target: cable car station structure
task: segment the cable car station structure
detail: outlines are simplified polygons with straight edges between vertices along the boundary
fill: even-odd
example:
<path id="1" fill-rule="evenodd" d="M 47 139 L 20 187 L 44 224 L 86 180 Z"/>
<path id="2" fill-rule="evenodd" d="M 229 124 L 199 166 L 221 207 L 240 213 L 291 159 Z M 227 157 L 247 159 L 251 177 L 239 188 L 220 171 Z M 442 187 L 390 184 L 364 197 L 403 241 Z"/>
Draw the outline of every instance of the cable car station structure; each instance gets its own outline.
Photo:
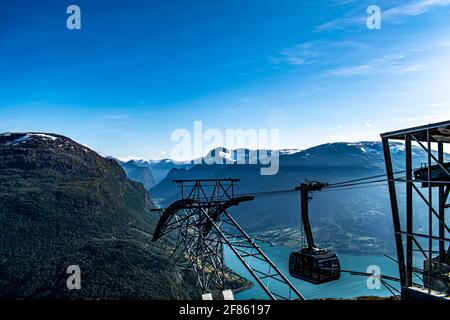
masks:
<path id="1" fill-rule="evenodd" d="M 449 217 L 446 212 L 449 207 L 450 167 L 449 159 L 445 159 L 444 149 L 450 147 L 450 121 L 381 134 L 385 160 L 396 246 L 402 299 L 448 299 L 450 292 L 450 240 Z M 405 145 L 405 178 L 398 178 L 394 172 L 394 166 L 391 156 L 390 141 L 403 141 Z M 427 161 L 418 169 L 413 168 L 414 153 L 412 151 L 412 144 L 420 147 L 426 153 Z M 413 204 L 416 198 L 423 202 L 426 212 L 426 228 L 419 229 L 417 225 L 418 216 L 424 216 L 423 209 L 416 209 Z M 398 193 L 399 188 L 406 188 L 404 200 L 399 198 Z M 415 283 L 417 278 L 423 285 Z"/>

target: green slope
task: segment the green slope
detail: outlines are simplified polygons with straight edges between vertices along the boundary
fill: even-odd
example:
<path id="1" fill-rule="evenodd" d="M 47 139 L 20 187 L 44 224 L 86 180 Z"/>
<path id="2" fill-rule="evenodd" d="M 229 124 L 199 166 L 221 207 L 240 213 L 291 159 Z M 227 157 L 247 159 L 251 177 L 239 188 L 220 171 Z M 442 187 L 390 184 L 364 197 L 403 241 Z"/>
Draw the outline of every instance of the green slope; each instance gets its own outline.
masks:
<path id="1" fill-rule="evenodd" d="M 128 180 L 122 168 L 113 160 L 106 159 L 89 149 L 65 137 L 52 134 L 4 134 L 0 135 L 0 299 L 166 299 L 197 298 L 199 290 L 194 277 L 189 271 L 179 275 L 165 272 L 167 255 L 164 244 L 154 244 L 150 241 L 158 216 L 150 210 L 154 207 L 143 185 Z M 73 263 L 81 267 L 81 290 L 68 290 L 66 286 L 66 268 Z"/>

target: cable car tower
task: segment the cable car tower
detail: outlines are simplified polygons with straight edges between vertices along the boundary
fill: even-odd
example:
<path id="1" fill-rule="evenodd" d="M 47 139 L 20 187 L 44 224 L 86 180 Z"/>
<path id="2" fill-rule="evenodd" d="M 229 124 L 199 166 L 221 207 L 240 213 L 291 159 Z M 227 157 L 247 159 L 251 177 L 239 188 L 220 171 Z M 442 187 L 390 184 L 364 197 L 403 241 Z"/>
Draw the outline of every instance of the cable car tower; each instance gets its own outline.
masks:
<path id="1" fill-rule="evenodd" d="M 180 189 L 181 199 L 176 201 L 164 210 L 156 227 L 153 237 L 153 241 L 157 241 L 162 237 L 173 234 L 174 244 L 172 250 L 171 261 L 173 266 L 192 269 L 196 274 L 203 293 L 218 289 L 225 290 L 227 273 L 224 262 L 224 246 L 229 247 L 254 279 L 261 287 L 270 299 L 305 300 L 302 295 L 261 249 L 267 242 L 250 237 L 228 212 L 231 207 L 236 206 L 243 202 L 253 200 L 254 196 L 235 196 L 235 186 L 239 179 L 223 179 L 174 180 Z"/>

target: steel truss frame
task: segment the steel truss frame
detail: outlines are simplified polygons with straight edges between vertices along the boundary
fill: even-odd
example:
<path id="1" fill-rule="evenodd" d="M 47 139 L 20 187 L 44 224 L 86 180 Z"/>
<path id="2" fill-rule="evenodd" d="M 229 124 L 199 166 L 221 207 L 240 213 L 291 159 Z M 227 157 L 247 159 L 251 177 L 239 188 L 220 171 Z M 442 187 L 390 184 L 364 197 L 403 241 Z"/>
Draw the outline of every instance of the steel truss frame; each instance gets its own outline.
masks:
<path id="1" fill-rule="evenodd" d="M 255 198 L 250 196 L 235 196 L 234 192 L 235 186 L 239 179 L 228 179 L 173 180 L 178 184 L 182 198 L 170 205 L 163 213 L 155 231 L 153 242 L 170 233 L 176 234 L 176 242 L 170 259 L 172 266 L 179 268 L 189 268 L 194 271 L 203 292 L 217 289 L 224 290 L 226 285 L 227 272 L 224 262 L 224 246 L 229 247 L 249 273 L 260 286 L 270 299 L 305 300 L 302 295 L 264 252 L 261 248 L 271 244 L 267 242 L 250 237 L 229 213 L 228 209 L 244 201 L 249 201 Z"/>

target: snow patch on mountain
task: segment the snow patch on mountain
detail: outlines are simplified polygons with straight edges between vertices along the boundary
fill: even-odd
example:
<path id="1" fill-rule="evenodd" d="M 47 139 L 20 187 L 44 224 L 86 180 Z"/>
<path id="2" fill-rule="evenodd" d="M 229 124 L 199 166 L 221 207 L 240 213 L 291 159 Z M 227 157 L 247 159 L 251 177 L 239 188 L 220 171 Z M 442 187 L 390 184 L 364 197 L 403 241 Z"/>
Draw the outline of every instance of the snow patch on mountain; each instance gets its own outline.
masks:
<path id="1" fill-rule="evenodd" d="M 279 155 L 292 155 L 297 153 L 301 151 L 300 149 L 282 149 L 280 150 L 279 151 Z"/>
<path id="2" fill-rule="evenodd" d="M 224 152 L 225 151 L 220 151 L 219 153 L 219 157 L 220 157 L 230 162 L 235 162 L 235 161 L 232 157 L 232 153 L 230 151 Z"/>
<path id="3" fill-rule="evenodd" d="M 32 139 L 39 139 L 55 141 L 57 137 L 47 134 L 41 133 L 26 133 L 22 135 L 21 135 L 17 138 L 11 141 L 7 142 L 7 145 L 18 145 L 22 143 L 24 143 L 31 140 Z M 0 135 L 0 136 L 5 137 L 9 137 L 13 136 L 13 134 L 8 132 Z"/>

